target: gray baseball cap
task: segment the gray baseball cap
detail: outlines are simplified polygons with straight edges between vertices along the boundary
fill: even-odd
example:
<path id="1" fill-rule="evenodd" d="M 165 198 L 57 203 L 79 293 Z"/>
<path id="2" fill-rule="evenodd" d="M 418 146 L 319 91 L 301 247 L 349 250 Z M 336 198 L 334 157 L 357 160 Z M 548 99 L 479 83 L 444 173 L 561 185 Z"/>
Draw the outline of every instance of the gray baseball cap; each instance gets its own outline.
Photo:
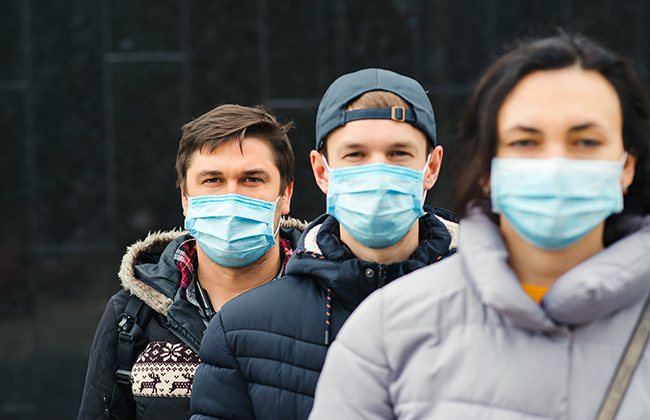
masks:
<path id="1" fill-rule="evenodd" d="M 319 150 L 329 133 L 351 121 L 366 119 L 390 119 L 409 123 L 423 132 L 432 146 L 436 147 L 436 129 L 433 108 L 425 91 L 421 85 L 413 79 L 388 70 L 371 68 L 343 75 L 334 81 L 327 90 L 322 98 L 317 112 L 316 123 L 316 150 Z M 368 92 L 378 90 L 391 92 L 399 96 L 412 106 L 414 110 L 406 110 L 400 107 L 384 108 L 374 108 L 346 111 L 349 102 Z"/>

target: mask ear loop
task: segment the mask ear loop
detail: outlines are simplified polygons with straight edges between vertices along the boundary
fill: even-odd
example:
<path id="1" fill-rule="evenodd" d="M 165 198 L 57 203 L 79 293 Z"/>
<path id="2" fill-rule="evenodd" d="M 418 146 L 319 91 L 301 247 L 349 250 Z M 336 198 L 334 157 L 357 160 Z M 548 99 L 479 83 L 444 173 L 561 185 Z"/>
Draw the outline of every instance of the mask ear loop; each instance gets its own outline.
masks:
<path id="1" fill-rule="evenodd" d="M 427 157 L 427 158 L 424 169 L 422 170 L 423 176 L 423 185 L 424 183 L 424 178 L 426 174 L 426 170 L 430 161 L 430 160 L 432 153 L 433 152 L 430 152 Z M 426 199 L 426 198 L 428 191 L 423 188 L 423 193 L 421 202 L 422 206 L 424 206 Z"/>
<path id="2" fill-rule="evenodd" d="M 191 197 L 187 194 L 184 195 L 184 196 L 187 200 L 187 211 L 189 215 L 189 213 L 191 208 L 193 208 L 192 203 L 192 197 Z"/>
<path id="3" fill-rule="evenodd" d="M 280 228 L 282 217 L 281 215 L 281 217 L 279 220 L 278 225 L 273 235 L 273 237 L 274 241 L 278 233 Z M 274 208 L 273 215 L 275 215 L 275 210 L 276 212 L 278 202 L 279 202 L 282 197 L 282 195 L 280 195 L 276 200 L 274 204 Z"/>
<path id="4" fill-rule="evenodd" d="M 328 173 L 332 171 L 331 170 L 328 164 L 327 160 L 325 156 L 323 156 L 323 159 L 325 166 L 328 171 Z"/>

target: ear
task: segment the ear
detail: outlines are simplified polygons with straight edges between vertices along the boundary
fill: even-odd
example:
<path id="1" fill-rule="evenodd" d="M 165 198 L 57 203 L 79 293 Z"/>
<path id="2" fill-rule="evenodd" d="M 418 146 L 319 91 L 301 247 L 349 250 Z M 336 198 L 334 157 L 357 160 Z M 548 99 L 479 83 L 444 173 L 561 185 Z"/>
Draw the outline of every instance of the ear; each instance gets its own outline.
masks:
<path id="1" fill-rule="evenodd" d="M 284 215 L 288 214 L 290 211 L 290 204 L 293 191 L 294 182 L 290 182 L 292 183 L 288 184 L 282 196 L 281 201 L 281 214 Z"/>
<path id="2" fill-rule="evenodd" d="M 425 174 L 424 183 L 424 189 L 427 190 L 431 189 L 434 185 L 438 178 L 442 160 L 443 155 L 443 151 L 442 146 L 438 145 L 431 151 L 430 156 L 426 170 Z"/>
<path id="3" fill-rule="evenodd" d="M 310 151 L 310 159 L 313 172 L 315 180 L 317 184 L 323 193 L 327 194 L 328 188 L 328 184 L 329 172 L 324 162 L 322 154 L 315 150 Z"/>
<path id="4" fill-rule="evenodd" d="M 181 187 L 181 198 L 183 211 L 183 215 L 186 217 L 189 204 L 188 202 L 188 198 L 183 192 Z"/>
<path id="5" fill-rule="evenodd" d="M 479 179 L 478 183 L 482 190 L 484 199 L 485 198 L 490 198 L 491 188 L 490 179 L 489 174 L 488 176 L 484 176 Z"/>
<path id="6" fill-rule="evenodd" d="M 621 178 L 621 184 L 623 188 L 624 193 L 626 193 L 628 188 L 632 183 L 634 179 L 635 171 L 635 167 L 637 160 L 636 156 L 634 156 L 628 153 L 626 160 L 624 164 L 623 170 Z"/>

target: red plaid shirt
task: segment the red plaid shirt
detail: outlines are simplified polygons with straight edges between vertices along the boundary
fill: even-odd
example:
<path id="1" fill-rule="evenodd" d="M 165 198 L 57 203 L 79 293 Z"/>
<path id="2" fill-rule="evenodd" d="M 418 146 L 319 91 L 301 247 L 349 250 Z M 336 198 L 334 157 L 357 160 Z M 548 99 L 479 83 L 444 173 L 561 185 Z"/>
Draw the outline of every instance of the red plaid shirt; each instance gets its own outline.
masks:
<path id="1" fill-rule="evenodd" d="M 176 265 L 181 272 L 181 287 L 187 289 L 190 283 L 194 280 L 196 263 L 195 259 L 196 255 L 196 241 L 192 238 L 182 243 L 175 252 L 174 259 Z M 281 275 L 285 275 L 286 265 L 293 252 L 290 242 L 284 239 L 280 238 L 281 249 L 284 253 L 283 258 L 283 266 Z"/>
<path id="2" fill-rule="evenodd" d="M 186 289 L 193 280 L 194 279 L 196 248 L 196 242 L 193 238 L 185 241 L 179 246 L 174 255 L 174 260 L 177 267 L 181 272 L 181 287 Z"/>

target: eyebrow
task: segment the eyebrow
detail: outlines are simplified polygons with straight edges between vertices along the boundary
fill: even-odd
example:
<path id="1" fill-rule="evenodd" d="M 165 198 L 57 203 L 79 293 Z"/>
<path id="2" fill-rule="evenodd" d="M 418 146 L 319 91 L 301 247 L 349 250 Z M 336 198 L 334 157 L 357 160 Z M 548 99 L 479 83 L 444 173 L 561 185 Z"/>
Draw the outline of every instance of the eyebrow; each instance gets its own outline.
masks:
<path id="1" fill-rule="evenodd" d="M 597 124 L 593 123 L 586 123 L 581 125 L 570 128 L 571 129 L 569 131 L 573 132 L 580 131 L 590 128 L 599 128 L 601 127 Z"/>
<path id="2" fill-rule="evenodd" d="M 416 147 L 415 142 L 410 140 L 399 140 L 389 144 L 389 147 L 394 148 L 399 148 Z M 368 145 L 354 142 L 350 142 L 352 143 L 344 144 L 340 147 L 343 149 L 365 149 L 369 147 Z"/>
<path id="3" fill-rule="evenodd" d="M 416 143 L 415 141 L 407 140 L 399 140 L 389 145 L 392 147 L 397 148 L 404 148 L 417 147 Z"/>
<path id="4" fill-rule="evenodd" d="M 248 170 L 243 172 L 242 174 L 244 177 L 257 175 L 258 176 L 270 178 L 270 174 L 266 170 L 260 169 L 254 169 L 252 170 Z"/>
<path id="5" fill-rule="evenodd" d="M 572 132 L 576 132 L 591 128 L 600 128 L 599 124 L 589 122 L 584 124 L 578 125 L 570 128 L 569 131 Z M 505 131 L 507 132 L 511 131 L 518 130 L 530 133 L 538 134 L 542 131 L 535 128 L 523 126 L 515 126 Z"/>
<path id="6" fill-rule="evenodd" d="M 270 177 L 270 174 L 266 170 L 260 169 L 253 169 L 251 170 L 247 170 L 241 173 L 241 176 L 247 177 L 248 176 L 255 176 Z M 216 170 L 205 170 L 197 173 L 197 178 L 202 179 L 206 178 L 222 176 L 223 172 Z"/>
<path id="7" fill-rule="evenodd" d="M 216 170 L 205 170 L 198 172 L 197 175 L 196 175 L 198 179 L 206 178 L 215 177 L 223 175 L 224 174 L 220 171 Z"/>
<path id="8" fill-rule="evenodd" d="M 352 149 L 363 148 L 367 147 L 367 146 L 360 143 L 352 142 L 348 143 L 345 143 L 341 145 L 341 148 L 344 149 Z"/>
<path id="9" fill-rule="evenodd" d="M 542 131 L 531 127 L 521 126 L 515 126 L 504 131 L 507 132 L 518 130 L 530 133 L 538 134 Z"/>

